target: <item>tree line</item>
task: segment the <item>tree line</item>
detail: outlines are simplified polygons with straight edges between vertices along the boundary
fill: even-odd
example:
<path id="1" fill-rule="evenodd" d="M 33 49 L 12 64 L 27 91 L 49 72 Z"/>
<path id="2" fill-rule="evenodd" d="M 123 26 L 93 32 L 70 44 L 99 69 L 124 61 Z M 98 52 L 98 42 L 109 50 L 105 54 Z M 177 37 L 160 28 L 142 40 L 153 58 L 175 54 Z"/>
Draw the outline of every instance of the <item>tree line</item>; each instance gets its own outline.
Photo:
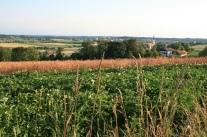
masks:
<path id="1" fill-rule="evenodd" d="M 36 48 L 32 47 L 25 48 L 23 47 L 19 47 L 11 49 L 11 48 L 0 47 L 0 61 L 25 61 L 44 60 L 57 60 L 78 59 L 84 60 L 89 59 L 101 59 L 103 52 L 105 53 L 104 59 L 128 58 L 135 57 L 137 58 L 140 54 L 143 57 L 155 57 L 162 56 L 164 55 L 159 52 L 162 48 L 166 48 L 166 44 L 158 43 L 150 50 L 145 47 L 146 45 L 145 41 L 143 41 L 135 39 L 129 39 L 120 42 L 114 41 L 100 40 L 96 42 L 95 42 L 91 40 L 84 41 L 82 44 L 82 48 L 77 52 L 73 53 L 70 57 L 62 54 L 62 48 L 58 48 L 55 52 L 55 55 L 47 55 L 47 51 L 42 53 L 37 50 Z M 168 49 L 170 47 L 177 50 L 185 50 L 189 52 L 193 50 L 188 43 L 184 43 L 180 42 L 178 43 L 172 43 L 168 45 L 167 46 Z M 202 51 L 200 52 L 199 56 L 207 56 L 207 47 Z"/>
<path id="2" fill-rule="evenodd" d="M 37 50 L 33 47 L 23 48 L 25 47 L 19 47 L 11 49 L 10 48 L 0 47 L 0 61 L 29 61 L 38 60 L 39 58 L 39 54 Z"/>
<path id="3" fill-rule="evenodd" d="M 55 55 L 47 55 L 47 51 L 42 53 L 37 50 L 36 48 L 32 47 L 26 47 L 28 48 L 22 47 L 12 48 L 0 47 L 0 61 L 28 61 L 45 60 L 62 60 L 69 57 L 64 57 L 62 53 L 63 48 L 59 48 L 55 51 Z"/>
<path id="4" fill-rule="evenodd" d="M 82 47 L 84 47 L 78 52 L 74 53 L 69 57 L 72 59 L 84 59 L 82 60 L 89 59 L 100 59 L 104 51 L 105 53 L 105 54 L 104 58 L 108 59 L 123 58 L 131 58 L 132 56 L 137 57 L 139 56 L 139 54 L 143 57 L 154 57 L 161 56 L 161 52 L 160 54 L 156 49 L 156 46 L 155 46 L 150 50 L 146 49 L 145 44 L 146 43 L 142 41 L 138 41 L 135 39 L 130 39 L 119 42 L 115 41 L 113 41 L 99 40 L 96 45 L 94 41 L 85 41 L 82 43 Z"/>
<path id="5" fill-rule="evenodd" d="M 79 52 L 75 53 L 72 54 L 70 58 L 73 59 L 100 59 L 103 52 L 105 52 L 105 57 L 103 58 L 109 59 L 122 58 L 126 58 L 137 57 L 140 55 L 143 57 L 155 57 L 162 56 L 164 55 L 160 53 L 160 50 L 166 48 L 172 48 L 176 50 L 185 50 L 188 52 L 190 52 L 194 50 L 191 48 L 189 43 L 180 42 L 167 44 L 163 43 L 158 43 L 150 49 L 148 49 L 147 50 L 145 41 L 143 41 L 135 39 L 130 39 L 119 42 L 115 41 L 113 41 L 99 40 L 96 45 L 94 42 L 95 41 L 86 41 L 82 43 L 82 47 L 83 47 Z"/>

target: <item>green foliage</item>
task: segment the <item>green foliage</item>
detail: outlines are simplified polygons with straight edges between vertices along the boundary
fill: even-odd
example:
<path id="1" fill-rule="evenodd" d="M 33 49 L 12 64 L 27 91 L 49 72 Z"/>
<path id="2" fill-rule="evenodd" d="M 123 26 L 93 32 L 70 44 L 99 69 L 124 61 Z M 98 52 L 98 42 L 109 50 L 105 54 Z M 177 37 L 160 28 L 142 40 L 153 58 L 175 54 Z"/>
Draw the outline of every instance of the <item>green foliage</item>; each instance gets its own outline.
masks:
<path id="1" fill-rule="evenodd" d="M 207 45 L 200 53 L 199 51 L 199 56 L 207 56 Z"/>
<path id="2" fill-rule="evenodd" d="M 101 77 L 100 81 L 98 79 L 98 74 L 97 70 L 85 69 L 81 71 L 77 75 L 75 71 L 69 71 L 59 72 L 55 71 L 47 72 L 28 71 L 22 72 L 16 72 L 8 75 L 0 74 L 0 136 L 64 136 L 66 131 L 67 136 L 74 136 L 74 132 L 79 136 L 86 136 L 90 123 L 93 104 L 98 84 L 100 82 L 99 90 L 97 96 L 93 126 L 93 135 L 106 136 L 112 136 L 111 132 L 115 129 L 116 124 L 114 112 L 117 111 L 118 127 L 119 135 L 123 136 L 127 134 L 133 136 L 145 136 L 149 135 L 153 136 L 153 132 L 149 127 L 153 128 L 153 124 L 158 127 L 163 125 L 162 131 L 167 131 L 165 134 L 177 136 L 181 136 L 181 126 L 185 125 L 184 120 L 185 122 L 187 115 L 183 112 L 187 109 L 193 113 L 195 111 L 194 98 L 199 100 L 201 96 L 205 95 L 207 83 L 207 75 L 206 73 L 207 65 L 192 65 L 185 64 L 181 65 L 173 65 L 149 66 L 138 68 L 134 67 L 122 68 L 112 68 L 101 70 Z M 126 129 L 128 125 L 131 133 Z M 119 101 L 116 102 L 116 97 Z M 149 121 L 152 124 L 148 125 Z M 182 109 L 184 105 L 185 110 Z M 199 129 L 206 129 L 201 127 Z M 166 119 L 166 121 L 161 120 Z M 149 130 L 152 132 L 147 132 Z"/>
<path id="3" fill-rule="evenodd" d="M 181 47 L 181 43 L 173 43 L 168 46 L 169 47 L 170 47 L 177 50 L 181 50 L 182 46 Z"/>
<path id="4" fill-rule="evenodd" d="M 79 53 L 74 53 L 71 55 L 71 59 L 85 59 L 83 60 L 88 59 L 95 59 L 97 55 L 98 49 L 94 42 L 89 40 L 88 41 L 84 41 L 82 44 L 82 48 L 83 47 L 80 51 Z"/>
<path id="5" fill-rule="evenodd" d="M 105 52 L 105 58 L 109 59 L 120 58 L 131 58 L 132 56 L 137 57 L 139 56 L 139 54 L 144 57 L 145 57 L 147 53 L 146 54 L 147 50 L 146 47 L 144 47 L 143 41 L 138 41 L 135 39 L 129 39 L 121 42 L 114 41 L 108 42 L 110 41 L 101 40 L 97 42 L 99 44 L 96 44 L 92 41 L 86 41 L 82 43 L 82 47 L 84 47 L 79 51 L 81 52 L 74 53 L 71 55 L 71 59 L 101 59 L 103 52 Z M 157 56 L 157 55 L 158 54 L 154 55 Z M 153 56 L 152 54 L 151 58 Z"/>
<path id="6" fill-rule="evenodd" d="M 99 40 L 98 43 L 98 48 L 97 46 L 98 50 L 97 48 L 98 52 L 97 50 L 97 56 L 96 54 L 97 59 L 101 59 L 104 52 L 107 50 L 108 46 L 108 41 L 104 40 Z"/>
<path id="7" fill-rule="evenodd" d="M 0 61 L 11 61 L 12 57 L 11 58 L 12 52 L 10 48 L 8 48 L 0 47 Z"/>
<path id="8" fill-rule="evenodd" d="M 126 47 L 126 57 L 130 57 L 129 58 L 133 56 L 135 57 L 139 57 L 138 56 L 139 49 L 138 44 L 136 39 L 128 39 L 130 40 L 126 40 L 122 43 L 124 43 Z"/>
<path id="9" fill-rule="evenodd" d="M 64 56 L 63 56 L 62 52 L 63 50 L 64 49 L 59 47 L 56 52 L 56 54 L 55 59 L 58 60 L 62 60 Z"/>
<path id="10" fill-rule="evenodd" d="M 31 47 L 27 48 L 21 47 L 16 47 L 18 48 L 13 48 L 12 51 L 12 60 L 15 61 L 29 61 L 38 60 L 39 56 L 39 54 L 37 50 L 35 48 Z"/>
<path id="11" fill-rule="evenodd" d="M 120 42 L 110 42 L 109 41 L 108 46 L 105 52 L 105 58 L 124 58 L 125 56 L 125 52 L 126 48 L 124 44 Z"/>

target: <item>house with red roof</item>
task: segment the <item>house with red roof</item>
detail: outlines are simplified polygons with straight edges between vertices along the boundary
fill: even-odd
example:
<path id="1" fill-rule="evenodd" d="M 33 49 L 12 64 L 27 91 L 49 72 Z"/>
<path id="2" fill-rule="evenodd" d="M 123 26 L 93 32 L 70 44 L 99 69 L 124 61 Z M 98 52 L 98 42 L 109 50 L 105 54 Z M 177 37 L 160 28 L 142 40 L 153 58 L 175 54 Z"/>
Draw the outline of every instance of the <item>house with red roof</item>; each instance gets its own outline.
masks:
<path id="1" fill-rule="evenodd" d="M 178 56 L 184 57 L 182 56 L 187 56 L 188 52 L 184 50 L 177 50 L 176 52 Z"/>
<path id="2" fill-rule="evenodd" d="M 146 48 L 150 50 L 155 46 L 155 39 L 153 35 L 153 40 L 150 42 L 146 42 Z"/>
<path id="3" fill-rule="evenodd" d="M 56 52 L 52 51 L 50 51 L 46 53 L 46 57 L 48 57 L 52 55 L 52 56 L 56 56 Z"/>

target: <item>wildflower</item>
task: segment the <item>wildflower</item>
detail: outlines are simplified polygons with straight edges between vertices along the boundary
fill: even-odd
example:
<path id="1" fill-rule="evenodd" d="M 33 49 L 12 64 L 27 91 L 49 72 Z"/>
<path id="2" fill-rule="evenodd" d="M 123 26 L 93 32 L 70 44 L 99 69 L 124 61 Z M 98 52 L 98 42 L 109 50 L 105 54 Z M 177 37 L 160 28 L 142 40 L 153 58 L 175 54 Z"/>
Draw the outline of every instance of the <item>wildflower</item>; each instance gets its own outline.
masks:
<path id="1" fill-rule="evenodd" d="M 91 93 L 88 97 L 90 100 L 92 97 Z"/>
<path id="2" fill-rule="evenodd" d="M 92 79 L 91 82 L 93 85 L 95 82 L 95 80 Z"/>
<path id="3" fill-rule="evenodd" d="M 1 101 L 5 102 L 3 103 L 7 102 L 8 98 L 4 97 L 4 98 L 0 100 Z"/>

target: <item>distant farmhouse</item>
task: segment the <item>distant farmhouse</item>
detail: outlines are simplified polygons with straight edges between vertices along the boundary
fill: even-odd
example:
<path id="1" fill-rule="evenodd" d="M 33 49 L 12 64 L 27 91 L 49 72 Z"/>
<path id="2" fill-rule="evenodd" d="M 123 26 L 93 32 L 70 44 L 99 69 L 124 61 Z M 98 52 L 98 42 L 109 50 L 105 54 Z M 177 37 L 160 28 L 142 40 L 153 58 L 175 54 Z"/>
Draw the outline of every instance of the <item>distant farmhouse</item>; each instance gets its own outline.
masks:
<path id="1" fill-rule="evenodd" d="M 161 53 L 168 57 L 171 56 L 177 56 L 182 57 L 187 56 L 188 52 L 184 50 L 176 50 L 172 48 L 163 48 L 165 49 L 161 49 L 160 52 Z"/>
<path id="2" fill-rule="evenodd" d="M 153 35 L 153 40 L 151 41 L 147 41 L 146 44 L 146 48 L 150 50 L 154 47 L 156 43 L 155 40 L 154 36 Z"/>
<path id="3" fill-rule="evenodd" d="M 46 57 L 52 56 L 56 56 L 56 52 L 54 51 L 50 51 L 46 53 Z"/>
<path id="4" fill-rule="evenodd" d="M 182 57 L 187 56 L 188 52 L 184 50 L 178 50 L 171 48 L 166 48 L 168 47 L 162 49 L 161 48 L 159 52 L 166 56 L 167 57 L 173 56 Z M 154 35 L 153 38 L 151 41 L 149 40 L 145 43 L 147 44 L 145 44 L 147 49 L 150 50 L 154 47 L 156 43 L 155 40 Z"/>
<path id="5" fill-rule="evenodd" d="M 172 55 L 173 53 L 173 52 L 177 51 L 172 48 L 163 48 L 165 49 L 161 49 L 160 52 L 161 53 L 168 57 Z"/>
<path id="6" fill-rule="evenodd" d="M 184 50 L 177 50 L 176 52 L 178 56 L 184 57 L 182 56 L 187 56 L 188 52 Z"/>

